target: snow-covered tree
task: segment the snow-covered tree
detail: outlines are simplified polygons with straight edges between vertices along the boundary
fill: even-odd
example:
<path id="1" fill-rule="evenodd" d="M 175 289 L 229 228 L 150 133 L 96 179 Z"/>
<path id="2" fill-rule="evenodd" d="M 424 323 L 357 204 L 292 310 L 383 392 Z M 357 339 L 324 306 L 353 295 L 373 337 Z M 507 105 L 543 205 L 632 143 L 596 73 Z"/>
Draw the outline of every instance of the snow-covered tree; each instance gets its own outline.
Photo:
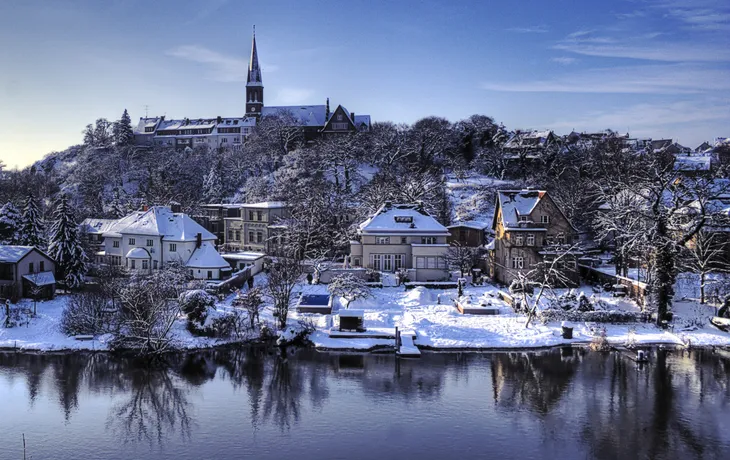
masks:
<path id="1" fill-rule="evenodd" d="M 115 189 L 113 193 L 113 198 L 109 206 L 109 212 L 113 218 L 120 218 L 126 216 L 127 212 L 122 202 L 119 189 Z"/>
<path id="2" fill-rule="evenodd" d="M 249 321 L 249 326 L 252 330 L 259 322 L 259 314 L 264 304 L 263 299 L 263 293 L 261 289 L 257 287 L 254 287 L 245 292 L 238 292 L 235 298 L 231 304 L 235 307 L 244 309 L 247 313 Z"/>
<path id="3" fill-rule="evenodd" d="M 727 273 L 730 269 L 724 258 L 728 243 L 724 239 L 721 233 L 710 231 L 703 229 L 697 233 L 693 239 L 688 243 L 688 247 L 683 252 L 679 262 L 680 267 L 684 269 L 699 275 L 700 289 L 700 303 L 705 303 L 707 282 L 707 275 L 714 272 L 719 273 Z"/>
<path id="4" fill-rule="evenodd" d="M 351 274 L 342 274 L 333 277 L 328 287 L 330 294 L 337 297 L 341 297 L 346 300 L 345 309 L 349 308 L 350 303 L 356 300 L 367 298 L 371 296 L 370 288 L 364 280 Z"/>
<path id="5" fill-rule="evenodd" d="M 45 249 L 46 246 L 44 225 L 40 210 L 36 200 L 32 195 L 28 195 L 23 208 L 23 212 L 21 220 L 22 224 L 21 233 L 21 244 L 29 246 L 33 246 L 40 249 Z"/>
<path id="6" fill-rule="evenodd" d="M 22 243 L 22 220 L 21 215 L 17 208 L 12 203 L 8 202 L 0 209 L 0 244 L 13 245 L 17 245 Z"/>
<path id="7" fill-rule="evenodd" d="M 224 197 L 223 186 L 221 175 L 221 166 L 220 162 L 216 162 L 211 167 L 205 178 L 203 186 L 203 198 L 206 203 L 221 203 Z"/>
<path id="8" fill-rule="evenodd" d="M 134 142 L 134 136 L 130 117 L 126 108 L 121 117 L 113 126 L 113 131 L 114 141 L 117 146 L 122 147 L 130 145 Z"/>
<path id="9" fill-rule="evenodd" d="M 73 211 L 68 201 L 68 197 L 64 194 L 60 199 L 54 214 L 54 220 L 52 225 L 49 246 L 49 255 L 56 261 L 57 267 L 68 287 L 75 288 L 83 284 L 83 277 L 86 272 L 87 257 L 83 250 L 78 232 L 78 228 Z"/>
<path id="10" fill-rule="evenodd" d="M 268 276 L 268 282 L 266 291 L 273 301 L 273 313 L 276 318 L 280 329 L 284 329 L 286 326 L 288 314 L 292 299 L 292 293 L 294 288 L 300 279 L 302 272 L 302 268 L 300 264 L 297 260 L 290 258 L 278 258 L 278 260 L 272 264 Z"/>

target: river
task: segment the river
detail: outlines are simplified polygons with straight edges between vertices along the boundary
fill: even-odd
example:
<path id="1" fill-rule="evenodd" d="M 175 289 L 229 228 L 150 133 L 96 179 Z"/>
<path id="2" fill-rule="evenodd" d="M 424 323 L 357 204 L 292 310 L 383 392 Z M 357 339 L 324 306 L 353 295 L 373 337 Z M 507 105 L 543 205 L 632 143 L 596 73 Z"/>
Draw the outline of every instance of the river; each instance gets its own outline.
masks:
<path id="1" fill-rule="evenodd" d="M 655 459 L 730 458 L 730 353 L 707 350 L 652 350 L 652 362 L 641 366 L 622 355 L 567 348 L 535 352 L 483 353 L 425 353 L 420 360 L 398 360 L 392 355 L 319 353 L 312 350 L 290 351 L 284 355 L 261 349 L 215 350 L 172 357 L 151 367 L 131 359 L 100 354 L 38 355 L 0 353 L 0 459 L 23 459 L 22 435 L 26 438 L 28 459 L 61 459 L 300 459 L 465 459 L 498 458 L 617 459 L 648 458 Z"/>

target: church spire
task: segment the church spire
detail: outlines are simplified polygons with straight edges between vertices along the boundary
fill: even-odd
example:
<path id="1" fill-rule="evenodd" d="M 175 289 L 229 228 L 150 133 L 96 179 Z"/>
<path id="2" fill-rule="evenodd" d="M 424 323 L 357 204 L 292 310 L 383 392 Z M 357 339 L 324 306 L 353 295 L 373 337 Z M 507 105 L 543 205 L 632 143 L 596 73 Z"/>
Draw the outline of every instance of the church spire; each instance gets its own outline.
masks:
<path id="1" fill-rule="evenodd" d="M 257 50 L 255 32 L 255 24 L 253 27 L 253 33 L 252 46 L 249 64 L 247 79 L 247 84 L 252 83 L 260 83 L 262 82 Z"/>

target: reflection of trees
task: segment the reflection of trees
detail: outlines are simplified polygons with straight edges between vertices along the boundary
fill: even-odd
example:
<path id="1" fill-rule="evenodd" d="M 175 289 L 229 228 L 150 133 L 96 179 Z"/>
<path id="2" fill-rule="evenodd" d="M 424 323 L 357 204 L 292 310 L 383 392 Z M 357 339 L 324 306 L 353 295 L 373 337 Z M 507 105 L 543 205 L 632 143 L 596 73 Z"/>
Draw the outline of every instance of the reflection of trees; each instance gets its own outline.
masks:
<path id="1" fill-rule="evenodd" d="M 65 419 L 69 421 L 72 411 L 78 407 L 78 396 L 83 377 L 83 372 L 86 366 L 87 355 L 79 355 L 65 354 L 57 357 L 52 361 L 52 367 L 55 387 L 58 394 L 58 400 L 64 412 Z"/>
<path id="2" fill-rule="evenodd" d="M 129 390 L 123 401 L 114 405 L 110 411 L 107 426 L 118 434 L 124 442 L 145 440 L 151 443 L 154 439 L 161 443 L 165 436 L 179 431 L 183 438 L 190 438 L 191 418 L 189 414 L 190 404 L 187 397 L 187 392 L 173 373 L 164 368 L 156 367 L 143 369 L 134 369 L 129 372 Z"/>
<path id="3" fill-rule="evenodd" d="M 558 403 L 574 376 L 579 360 L 578 356 L 563 356 L 560 350 L 551 350 L 547 352 L 533 353 L 498 353 L 492 355 L 491 366 L 494 398 L 498 405 L 511 409 L 518 407 L 527 407 L 540 414 L 545 415 Z M 576 349 L 575 354 L 580 355 L 581 351 Z"/>

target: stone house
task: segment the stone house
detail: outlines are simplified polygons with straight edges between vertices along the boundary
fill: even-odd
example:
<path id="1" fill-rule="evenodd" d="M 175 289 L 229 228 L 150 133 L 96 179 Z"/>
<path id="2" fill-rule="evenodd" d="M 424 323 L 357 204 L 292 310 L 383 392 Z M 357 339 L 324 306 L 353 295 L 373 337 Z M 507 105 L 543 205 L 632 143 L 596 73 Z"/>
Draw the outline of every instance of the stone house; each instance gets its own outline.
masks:
<path id="1" fill-rule="evenodd" d="M 32 246 L 22 246 L 0 245 L 0 297 L 14 301 L 22 297 L 33 297 L 33 288 L 39 288 L 39 298 L 52 298 L 55 293 L 55 262 L 45 253 Z"/>
<path id="2" fill-rule="evenodd" d="M 284 242 L 276 236 L 281 226 L 281 222 L 290 215 L 287 203 L 270 201 L 257 203 L 228 205 L 227 215 L 224 219 L 225 231 L 224 247 L 226 251 L 248 251 L 261 252 L 269 254 L 273 253 L 278 246 Z"/>
<path id="3" fill-rule="evenodd" d="M 425 210 L 422 204 L 395 204 L 386 201 L 372 216 L 358 226 L 358 240 L 350 242 L 349 264 L 354 268 L 362 267 L 384 272 L 393 272 L 403 269 L 408 270 L 408 278 L 412 281 L 441 281 L 447 279 L 449 274 L 444 258 L 449 246 L 447 240 L 450 234 L 447 228 L 442 225 Z"/>
<path id="4" fill-rule="evenodd" d="M 496 237 L 488 246 L 488 272 L 495 280 L 504 284 L 508 284 L 536 267 L 542 262 L 549 263 L 557 259 L 555 265 L 569 285 L 579 285 L 579 274 L 577 266 L 577 259 L 581 254 L 577 248 L 578 233 L 546 191 L 534 190 L 500 190 L 498 194 L 492 225 Z"/>

